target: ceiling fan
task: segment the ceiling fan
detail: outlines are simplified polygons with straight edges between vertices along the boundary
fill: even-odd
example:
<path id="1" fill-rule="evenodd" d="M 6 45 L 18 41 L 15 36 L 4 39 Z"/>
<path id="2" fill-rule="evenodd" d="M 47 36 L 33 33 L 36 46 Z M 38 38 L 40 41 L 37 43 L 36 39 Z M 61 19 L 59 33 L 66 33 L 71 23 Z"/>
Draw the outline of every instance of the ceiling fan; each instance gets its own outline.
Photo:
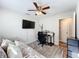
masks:
<path id="1" fill-rule="evenodd" d="M 36 10 L 27 10 L 30 11 L 36 11 L 36 13 L 35 15 L 45 14 L 43 15 L 48 14 L 44 11 L 51 8 L 48 6 L 45 7 L 41 6 L 37 6 L 39 5 L 35 2 L 33 2 L 33 3 L 36 8 Z"/>

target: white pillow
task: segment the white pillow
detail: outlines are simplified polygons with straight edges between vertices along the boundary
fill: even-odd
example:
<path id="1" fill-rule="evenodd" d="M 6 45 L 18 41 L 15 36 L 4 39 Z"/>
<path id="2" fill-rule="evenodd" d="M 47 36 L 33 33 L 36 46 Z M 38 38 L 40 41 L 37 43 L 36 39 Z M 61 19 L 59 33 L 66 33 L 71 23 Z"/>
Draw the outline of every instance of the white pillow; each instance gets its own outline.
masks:
<path id="1" fill-rule="evenodd" d="M 8 46 L 9 42 L 11 44 L 13 44 L 15 43 L 7 39 L 3 39 L 1 46 L 4 50 L 6 50 Z"/>
<path id="2" fill-rule="evenodd" d="M 0 47 L 0 58 L 7 58 L 7 56 L 4 50 Z"/>
<path id="3" fill-rule="evenodd" d="M 20 48 L 14 45 L 10 44 L 9 45 L 7 49 L 7 53 L 9 58 L 23 58 L 22 55 Z"/>
<path id="4" fill-rule="evenodd" d="M 28 56 L 26 57 L 30 56 L 28 54 L 28 50 L 26 49 L 30 46 L 28 46 L 24 43 L 19 41 L 15 41 L 15 45 L 19 47 L 21 50 L 23 57 Z"/>

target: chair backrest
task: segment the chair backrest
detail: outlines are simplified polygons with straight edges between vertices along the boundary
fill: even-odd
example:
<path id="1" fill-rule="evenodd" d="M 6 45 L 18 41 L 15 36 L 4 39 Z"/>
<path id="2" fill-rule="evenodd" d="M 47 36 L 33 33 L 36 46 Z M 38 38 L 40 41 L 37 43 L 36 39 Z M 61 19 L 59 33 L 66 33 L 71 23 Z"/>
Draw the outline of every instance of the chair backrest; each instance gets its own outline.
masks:
<path id="1" fill-rule="evenodd" d="M 38 32 L 38 40 L 42 40 L 40 41 L 46 40 L 46 35 L 42 32 Z"/>
<path id="2" fill-rule="evenodd" d="M 43 32 L 38 32 L 38 35 L 39 37 L 43 36 Z"/>

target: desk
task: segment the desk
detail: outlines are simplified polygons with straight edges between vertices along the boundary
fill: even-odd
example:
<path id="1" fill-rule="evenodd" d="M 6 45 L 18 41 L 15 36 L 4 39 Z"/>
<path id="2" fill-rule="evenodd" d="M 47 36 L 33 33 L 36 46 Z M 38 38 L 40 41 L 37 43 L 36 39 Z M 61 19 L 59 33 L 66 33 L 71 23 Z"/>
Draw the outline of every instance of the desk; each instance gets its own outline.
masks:
<path id="1" fill-rule="evenodd" d="M 53 44 L 54 46 L 54 39 L 55 33 L 49 34 L 48 32 L 47 34 L 47 41 L 48 45 L 52 46 Z"/>
<path id="2" fill-rule="evenodd" d="M 55 33 L 53 32 L 51 33 L 47 32 L 49 33 L 45 32 L 38 32 L 38 39 L 40 42 L 40 44 L 47 44 L 51 46 L 54 45 L 54 39 Z"/>

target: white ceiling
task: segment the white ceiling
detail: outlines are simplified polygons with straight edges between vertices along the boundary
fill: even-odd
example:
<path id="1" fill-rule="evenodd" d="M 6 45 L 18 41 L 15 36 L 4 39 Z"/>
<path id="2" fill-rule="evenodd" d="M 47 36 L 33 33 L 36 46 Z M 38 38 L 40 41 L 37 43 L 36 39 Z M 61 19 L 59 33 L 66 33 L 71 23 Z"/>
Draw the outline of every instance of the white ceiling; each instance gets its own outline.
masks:
<path id="1" fill-rule="evenodd" d="M 47 14 L 54 14 L 67 11 L 73 10 L 74 11 L 76 7 L 78 0 L 37 0 L 39 3 L 46 4 L 50 6 L 51 7 L 47 12 Z M 25 13 L 23 14 L 28 13 L 30 14 L 33 15 L 36 13 L 34 12 L 32 12 L 26 11 L 30 9 L 35 9 L 35 7 L 32 2 L 36 0 L 0 0 L 0 6 L 2 6 L 4 8 L 12 10 L 20 13 Z"/>

